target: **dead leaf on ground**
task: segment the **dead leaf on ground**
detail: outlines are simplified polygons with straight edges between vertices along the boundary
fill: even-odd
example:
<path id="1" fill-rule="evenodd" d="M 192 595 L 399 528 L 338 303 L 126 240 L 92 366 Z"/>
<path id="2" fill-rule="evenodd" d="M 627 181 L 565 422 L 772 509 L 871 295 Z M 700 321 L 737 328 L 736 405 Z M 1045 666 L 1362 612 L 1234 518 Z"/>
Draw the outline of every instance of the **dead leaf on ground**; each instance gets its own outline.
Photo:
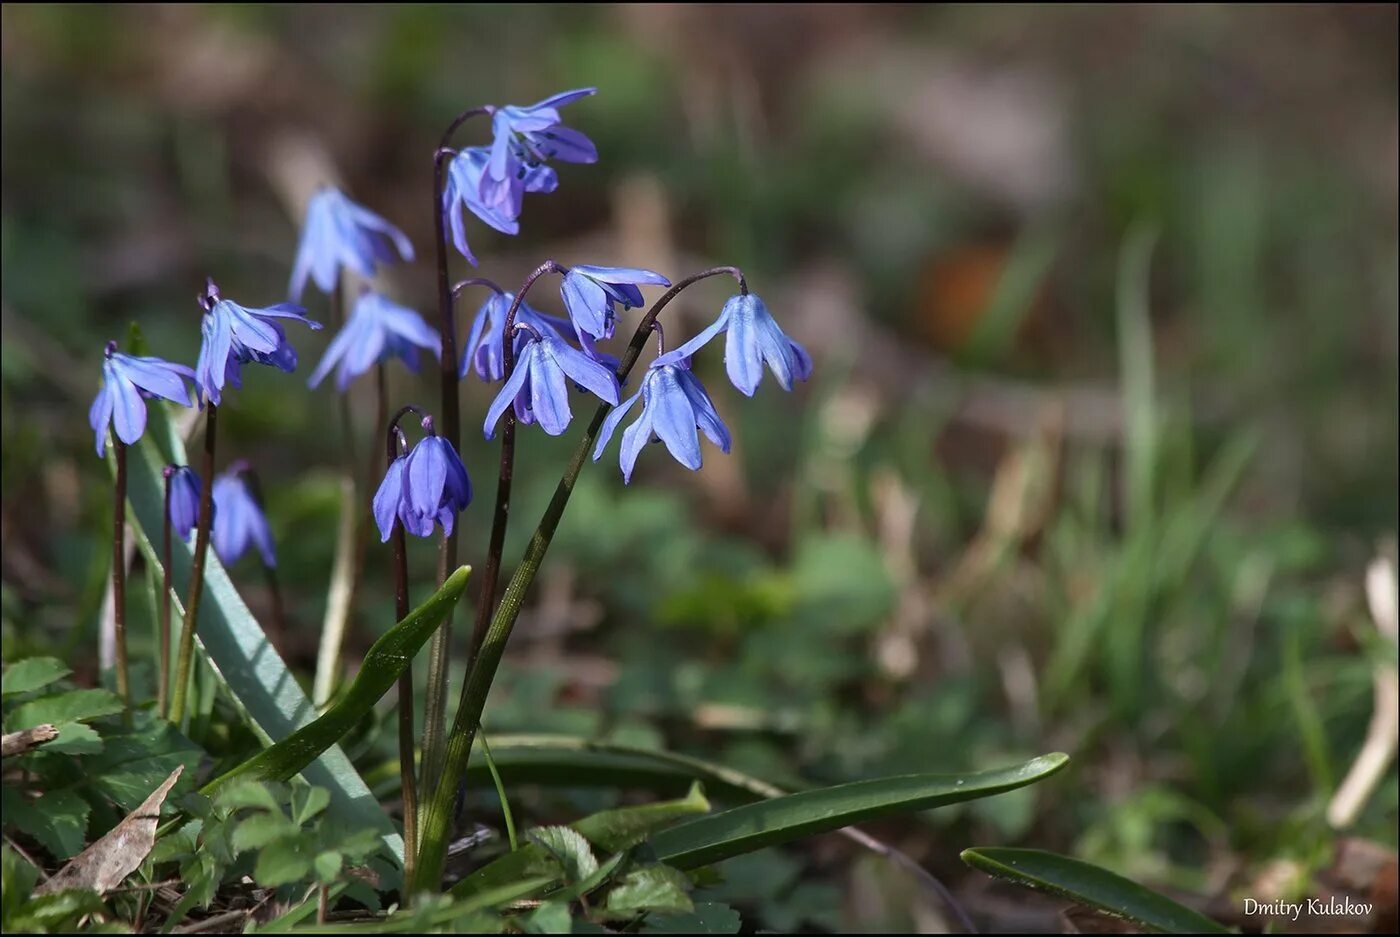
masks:
<path id="1" fill-rule="evenodd" d="M 107 834 L 89 846 L 51 878 L 36 889 L 35 895 L 50 894 L 72 889 L 91 890 L 101 895 L 115 887 L 137 868 L 153 848 L 161 807 L 185 768 L 181 764 L 142 803 Z"/>

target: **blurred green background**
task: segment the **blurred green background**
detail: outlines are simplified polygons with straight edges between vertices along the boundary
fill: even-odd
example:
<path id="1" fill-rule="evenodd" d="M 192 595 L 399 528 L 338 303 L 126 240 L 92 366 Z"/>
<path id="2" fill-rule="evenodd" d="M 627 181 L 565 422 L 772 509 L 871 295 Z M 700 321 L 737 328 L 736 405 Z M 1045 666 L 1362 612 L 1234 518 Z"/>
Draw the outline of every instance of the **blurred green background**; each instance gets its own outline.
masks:
<path id="1" fill-rule="evenodd" d="M 469 224 L 482 273 L 510 287 L 542 259 L 652 267 L 673 275 L 734 262 L 818 364 L 812 381 L 786 396 L 769 379 L 753 401 L 727 387 L 717 352 L 698 364 L 738 441 L 692 476 L 652 448 L 626 488 L 611 453 L 583 476 L 487 712 L 490 731 L 561 731 L 701 753 L 777 782 L 989 767 L 1053 749 L 1075 757 L 1058 780 L 884 833 L 950 881 L 970 908 L 1016 927 L 1038 920 L 997 904 L 955 861 L 962 845 L 1021 842 L 1071 852 L 1156 884 L 1220 901 L 1282 867 L 1302 876 L 1328 862 L 1335 838 L 1322 813 L 1367 731 L 1374 665 L 1395 659 L 1366 611 L 1363 571 L 1397 530 L 1397 28 L 1395 7 L 426 6 L 5 6 L 3 10 L 3 355 L 3 653 L 67 648 L 95 680 L 97 620 L 108 563 L 109 487 L 85 420 L 105 342 L 138 319 L 155 354 L 192 363 L 199 342 L 196 293 L 206 275 L 249 306 L 283 299 L 304 198 L 330 179 L 410 233 L 420 259 L 382 279 L 391 295 L 435 318 L 430 155 L 445 122 L 471 103 L 530 103 L 564 87 L 599 87 L 565 116 L 599 144 L 597 166 L 562 166 L 559 192 L 529 199 L 515 239 Z M 328 337 L 302 337 L 299 374 L 258 373 L 227 409 L 225 458 L 250 457 L 268 494 L 293 629 L 288 656 L 310 674 L 335 540 L 339 438 L 331 390 L 303 385 Z M 816 849 L 741 859 L 727 896 L 772 927 L 930 927 L 918 890 L 824 840 Z M 508 559 L 518 555 L 574 443 L 524 432 Z M 464 519 L 463 557 L 481 562 L 496 453 L 475 431 L 494 390 L 464 381 L 464 455 L 479 497 Z M 384 551 L 373 545 L 350 659 L 393 618 Z M 1395 846 L 1398 790 L 1393 766 L 1353 831 Z M 714 283 L 674 305 L 683 335 L 708 323 L 728 293 Z M 435 379 L 394 371 L 394 399 L 437 409 Z M 251 559 L 233 572 L 256 612 L 269 603 Z M 414 549 L 416 585 L 430 585 L 434 548 Z M 362 448 L 373 431 L 357 387 Z"/>

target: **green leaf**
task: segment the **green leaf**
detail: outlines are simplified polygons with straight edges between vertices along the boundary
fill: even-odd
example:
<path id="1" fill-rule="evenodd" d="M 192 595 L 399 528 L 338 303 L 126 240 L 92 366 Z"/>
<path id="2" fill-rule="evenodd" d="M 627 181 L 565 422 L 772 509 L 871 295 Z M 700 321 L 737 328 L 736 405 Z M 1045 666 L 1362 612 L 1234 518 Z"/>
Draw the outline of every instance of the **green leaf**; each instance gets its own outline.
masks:
<path id="1" fill-rule="evenodd" d="M 317 879 L 322 884 L 329 884 L 335 881 L 339 875 L 343 864 L 343 856 L 338 852 L 330 850 L 320 852 L 315 858 L 313 865 Z"/>
<path id="2" fill-rule="evenodd" d="M 422 646 L 448 615 L 464 591 L 470 572 L 470 567 L 461 567 L 447 579 L 439 590 L 376 641 L 367 653 L 351 686 L 326 713 L 204 787 L 202 791 L 208 795 L 233 779 L 248 779 L 286 781 L 305 769 L 322 753 L 330 749 L 363 718 L 392 686 Z M 376 814 L 383 820 L 383 814 L 375 806 Z M 365 796 L 372 799 L 366 788 Z"/>
<path id="3" fill-rule="evenodd" d="M 212 549 L 206 559 L 204 592 L 196 634 L 197 644 L 257 731 L 265 738 L 285 739 L 315 719 L 315 709 L 239 595 Z M 169 463 L 187 464 L 188 459 L 165 403 L 148 402 L 148 434 L 128 452 L 128 520 L 136 528 L 137 542 L 147 562 L 160 575 L 163 571 L 158 548 L 163 522 L 163 466 Z M 379 830 L 393 854 L 402 860 L 402 839 L 339 746 L 322 746 L 301 769 L 309 783 L 327 788 L 332 794 L 332 811 L 345 823 Z M 192 562 L 193 544 L 176 539 L 172 546 L 175 617 L 182 616 Z"/>
<path id="4" fill-rule="evenodd" d="M 684 799 L 599 812 L 572 824 L 574 829 L 599 848 L 608 852 L 620 851 L 640 842 L 653 832 L 668 826 L 686 817 L 706 813 L 710 810 L 710 803 L 704 796 L 702 786 L 696 781 Z"/>
<path id="5" fill-rule="evenodd" d="M 59 737 L 45 744 L 42 750 L 47 753 L 55 753 L 75 755 L 94 754 L 102 751 L 104 747 L 101 737 L 92 727 L 76 722 L 58 724 Z"/>
<path id="6" fill-rule="evenodd" d="M 6 721 L 8 730 L 26 729 L 47 723 L 59 724 L 82 721 L 121 712 L 123 707 L 119 697 L 105 689 L 79 689 L 42 697 L 25 703 L 16 708 Z"/>
<path id="7" fill-rule="evenodd" d="M 523 928 L 526 933 L 535 934 L 571 934 L 573 929 L 573 921 L 567 902 L 551 901 L 542 904 L 523 919 Z"/>
<path id="8" fill-rule="evenodd" d="M 0 929 L 7 933 L 20 932 L 13 921 L 24 901 L 29 897 L 37 882 L 39 870 L 8 845 L 4 845 L 0 850 Z"/>
<path id="9" fill-rule="evenodd" d="M 93 891 L 73 889 L 41 896 L 28 901 L 18 909 L 14 919 L 6 922 L 6 931 L 17 933 L 76 933 L 79 920 L 87 915 L 105 915 L 108 911 L 99 896 Z"/>
<path id="10" fill-rule="evenodd" d="M 66 859 L 75 855 L 83 848 L 91 807 L 87 801 L 72 790 L 56 790 L 47 793 L 20 809 L 7 812 L 7 819 L 24 832 L 38 840 L 55 858 Z"/>
<path id="11" fill-rule="evenodd" d="M 656 835 L 650 843 L 658 859 L 681 869 L 690 869 L 760 849 L 896 813 L 911 812 L 994 795 L 1039 781 L 1061 769 L 1069 758 L 1059 753 L 1039 757 L 1013 768 L 962 776 L 938 775 L 912 775 L 857 782 L 788 795 L 739 807 L 677 826 Z"/>
<path id="12" fill-rule="evenodd" d="M 240 822 L 232 834 L 231 843 L 235 854 L 264 848 L 269 844 L 283 838 L 294 837 L 298 834 L 298 827 L 291 822 L 279 811 L 274 813 L 262 812 L 255 814 Z"/>
<path id="13" fill-rule="evenodd" d="M 688 882 L 684 874 L 668 866 L 652 865 L 628 873 L 621 882 L 608 893 L 607 908 L 610 912 L 633 912 L 647 910 L 682 913 L 694 911 L 694 906 L 687 892 Z"/>
<path id="14" fill-rule="evenodd" d="M 675 934 L 738 934 L 742 924 L 739 914 L 727 905 L 714 902 L 695 903 L 693 912 L 681 914 L 671 913 L 655 913 L 648 916 L 642 929 L 642 933 Z"/>
<path id="15" fill-rule="evenodd" d="M 125 811 L 129 812 L 141 804 L 155 787 L 165 780 L 178 765 L 185 765 L 187 775 L 192 777 L 203 754 L 168 723 L 153 721 L 129 733 L 106 736 L 101 753 L 82 759 L 83 770 L 90 780 L 91 788 L 112 799 Z M 176 790 L 186 790 L 188 785 L 182 776 Z"/>
<path id="16" fill-rule="evenodd" d="M 981 847 L 962 851 L 961 858 L 970 866 L 993 876 L 1037 890 L 1047 892 L 1137 923 L 1158 932 L 1171 933 L 1229 933 L 1227 929 L 1211 919 L 1164 896 L 1110 871 L 1080 860 L 1034 849 Z"/>
<path id="17" fill-rule="evenodd" d="M 273 841 L 260 850 L 254 872 L 254 877 L 259 884 L 265 887 L 273 888 L 301 880 L 307 876 L 311 869 L 311 861 L 303 852 L 298 838 L 291 837 Z"/>
<path id="18" fill-rule="evenodd" d="M 46 657 L 35 657 L 15 662 L 5 669 L 0 681 L 0 696 L 8 697 L 43 687 L 71 673 L 71 669 L 56 658 Z"/>
<path id="19" fill-rule="evenodd" d="M 221 787 L 214 798 L 214 806 L 221 810 L 258 809 L 281 813 L 281 803 L 285 796 L 279 798 L 278 793 L 282 790 L 281 786 L 249 779 L 235 781 Z M 205 796 L 202 792 L 199 796 Z"/>
<path id="20" fill-rule="evenodd" d="M 575 830 L 562 826 L 537 828 L 529 833 L 529 839 L 557 859 L 563 868 L 566 881 L 573 883 L 581 882 L 598 871 L 598 863 L 584 837 Z"/>
<path id="21" fill-rule="evenodd" d="M 301 826 L 324 811 L 330 802 L 330 792 L 323 788 L 312 786 L 297 785 L 293 790 L 291 798 L 292 820 L 296 825 Z"/>

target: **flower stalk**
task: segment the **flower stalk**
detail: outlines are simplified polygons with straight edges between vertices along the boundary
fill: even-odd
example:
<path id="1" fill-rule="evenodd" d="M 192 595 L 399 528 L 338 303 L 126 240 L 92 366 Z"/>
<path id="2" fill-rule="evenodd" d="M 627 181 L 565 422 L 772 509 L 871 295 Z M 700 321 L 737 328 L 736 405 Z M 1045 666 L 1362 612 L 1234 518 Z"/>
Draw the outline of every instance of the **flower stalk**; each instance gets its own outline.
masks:
<path id="1" fill-rule="evenodd" d="M 452 286 L 448 266 L 445 213 L 443 203 L 446 162 L 454 154 L 450 147 L 453 135 L 470 118 L 488 113 L 487 107 L 474 107 L 461 112 L 447 127 L 434 154 L 433 211 L 439 307 L 441 409 L 441 434 L 459 455 L 461 442 L 457 348 Z M 439 776 L 445 755 L 445 715 L 452 616 L 450 612 L 430 641 L 428 682 L 426 688 L 422 770 L 424 789 L 431 790 Z M 442 584 L 457 566 L 457 536 L 455 526 L 452 534 L 444 531 L 439 548 L 438 581 Z"/>
<path id="2" fill-rule="evenodd" d="M 167 466 L 163 472 L 164 488 L 163 532 L 161 561 L 162 565 L 162 579 L 161 604 L 159 616 L 160 626 L 157 698 L 158 713 L 163 717 L 167 714 L 170 686 L 171 618 L 171 597 L 173 586 L 172 551 L 172 527 L 171 504 L 173 468 Z"/>
<path id="3" fill-rule="evenodd" d="M 207 480 L 201 490 L 194 554 L 189 584 L 189 589 L 178 647 L 174 681 L 171 691 L 170 721 L 178 726 L 183 722 L 189 686 L 195 632 L 202 595 L 205 567 L 208 553 L 213 512 L 213 484 L 207 481 L 214 478 L 215 449 L 216 445 L 218 405 L 210 401 L 207 406 L 204 440 L 204 467 L 203 478 Z"/>
<path id="4" fill-rule="evenodd" d="M 125 511 L 127 488 L 126 464 L 127 458 L 127 446 L 120 438 L 114 436 L 114 456 L 116 468 L 116 477 L 114 486 L 113 517 L 114 524 L 112 577 L 115 648 L 115 678 L 117 693 L 123 704 L 124 719 L 129 721 L 131 706 L 126 631 L 126 616 Z"/>
<path id="5" fill-rule="evenodd" d="M 513 576 L 509 581 L 483 639 L 477 659 L 469 671 L 448 742 L 444 770 L 435 787 L 423 786 L 430 796 L 419 825 L 420 848 L 414 876 L 410 881 L 409 892 L 435 891 L 440 887 L 450 830 L 453 799 L 464 774 L 484 706 L 508 640 L 527 593 L 543 561 L 582 468 L 612 405 L 602 402 L 570 460 Z M 700 280 L 725 273 L 738 280 L 742 294 L 748 291 L 742 272 L 736 267 L 715 267 L 683 279 L 670 288 L 643 317 L 621 359 L 616 373 L 619 381 L 625 380 L 642 352 L 659 314 L 680 292 Z"/>
<path id="6" fill-rule="evenodd" d="M 399 751 L 404 838 L 404 881 L 412 881 L 416 864 L 418 813 L 413 716 L 414 697 L 412 663 L 398 677 L 398 705 Z M 392 536 L 396 621 L 403 621 L 409 613 L 408 574 L 406 551 L 406 533 L 402 523 L 396 523 Z M 389 428 L 386 441 L 386 467 L 391 465 L 406 445 L 396 420 Z M 404 890 L 403 904 L 409 907 L 411 894 Z M 400 411 L 400 417 L 407 411 Z"/>

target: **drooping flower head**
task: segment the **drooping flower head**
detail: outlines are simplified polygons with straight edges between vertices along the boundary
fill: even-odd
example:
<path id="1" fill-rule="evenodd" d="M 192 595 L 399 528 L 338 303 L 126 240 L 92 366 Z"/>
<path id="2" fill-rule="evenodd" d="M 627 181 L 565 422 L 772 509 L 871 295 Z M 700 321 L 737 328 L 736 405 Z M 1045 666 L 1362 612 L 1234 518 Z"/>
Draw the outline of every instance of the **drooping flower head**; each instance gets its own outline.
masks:
<path id="1" fill-rule="evenodd" d="M 202 492 L 202 483 L 197 473 L 187 466 L 167 465 L 162 472 L 169 486 L 169 512 L 171 528 L 181 540 L 187 540 L 197 524 L 200 497 Z"/>
<path id="2" fill-rule="evenodd" d="M 784 390 L 791 390 L 793 378 L 806 381 L 812 370 L 811 358 L 802 346 L 785 335 L 758 296 L 749 292 L 729 298 L 714 323 L 683 345 L 657 359 L 657 363 L 675 363 L 692 355 L 719 333 L 726 332 L 725 367 L 732 384 L 746 396 L 753 396 L 763 377 L 763 367 L 765 362 Z"/>
<path id="3" fill-rule="evenodd" d="M 441 341 L 439 333 L 430 327 L 416 311 L 392 302 L 381 294 L 365 289 L 360 295 L 345 326 L 331 342 L 308 382 L 308 386 L 315 388 L 334 367 L 337 389 L 344 392 L 353 379 L 363 374 L 377 363 L 396 356 L 411 370 L 416 373 L 419 367 L 419 349 L 425 349 L 440 357 Z"/>
<path id="4" fill-rule="evenodd" d="M 482 198 L 488 204 L 498 204 L 501 188 L 514 178 L 521 178 L 535 166 L 553 160 L 576 163 L 596 163 L 598 156 L 596 146 L 583 133 L 563 125 L 559 108 L 597 92 L 595 87 L 562 92 L 527 107 L 505 106 L 492 111 L 493 137 L 487 175 L 483 181 Z"/>
<path id="5" fill-rule="evenodd" d="M 297 364 L 297 355 L 278 319 L 291 319 L 303 322 L 313 329 L 321 329 L 321 324 L 304 316 L 302 307 L 289 303 L 281 303 L 265 308 L 247 308 L 221 296 L 211 277 L 198 300 L 205 311 L 201 324 L 202 343 L 195 371 L 197 390 L 214 405 L 219 404 L 225 382 L 241 387 L 241 365 L 249 362 L 271 365 L 287 372 L 293 371 Z"/>
<path id="6" fill-rule="evenodd" d="M 483 381 L 494 382 L 504 378 L 503 332 L 510 307 L 516 296 L 510 292 L 494 292 L 483 302 L 474 319 L 464 349 L 459 375 L 464 378 L 470 369 Z M 529 327 L 537 334 L 552 334 L 562 338 L 572 330 L 567 320 L 543 313 L 523 301 L 516 312 L 515 324 Z M 528 335 L 517 332 L 515 349 L 518 357 L 523 345 L 528 339 Z"/>
<path id="7" fill-rule="evenodd" d="M 348 268 L 364 278 L 373 277 L 377 263 L 394 263 L 396 256 L 406 262 L 414 259 L 413 245 L 402 231 L 374 213 L 352 201 L 336 188 L 326 185 L 318 190 L 309 201 L 289 288 L 289 298 L 299 302 L 309 276 L 321 291 L 329 294 L 334 290 L 342 268 Z"/>
<path id="8" fill-rule="evenodd" d="M 135 444 L 142 437 L 147 421 L 146 398 L 163 398 L 187 407 L 193 404 L 185 380 L 194 380 L 195 373 L 192 369 L 154 357 L 132 356 L 118 353 L 116 341 L 108 341 L 104 354 L 102 385 L 90 408 L 89 423 L 95 434 L 96 451 L 99 457 L 104 457 L 109 425 L 115 431 L 117 438 L 127 445 Z"/>
<path id="9" fill-rule="evenodd" d="M 420 537 L 431 537 L 435 525 L 440 525 L 447 536 L 452 533 L 457 515 L 469 505 L 473 494 L 470 479 L 456 451 L 449 442 L 436 434 L 431 416 L 425 416 L 421 424 L 427 435 L 407 453 L 396 458 L 390 465 L 373 499 L 372 509 L 383 543 L 391 537 L 396 518 L 406 531 Z"/>
<path id="10" fill-rule="evenodd" d="M 271 530 L 263 508 L 247 480 L 248 464 L 240 459 L 214 480 L 212 494 L 216 521 L 211 531 L 213 545 L 220 560 L 225 565 L 232 565 L 252 546 L 256 546 L 265 566 L 275 569 L 276 559 Z"/>
<path id="11" fill-rule="evenodd" d="M 522 182 L 521 197 L 504 204 L 488 204 L 482 200 L 482 180 L 486 174 L 486 165 L 490 158 L 490 150 L 486 147 L 469 147 L 454 156 L 447 169 L 447 181 L 442 188 L 442 211 L 452 231 L 452 242 L 458 251 L 472 266 L 476 266 L 476 256 L 466 242 L 466 218 L 462 216 L 463 211 L 468 211 L 503 234 L 519 234 L 519 203 L 524 197 L 524 182 Z M 549 193 L 557 179 L 538 178 L 535 185 L 550 183 L 549 188 L 537 189 Z"/>
<path id="12" fill-rule="evenodd" d="M 571 320 L 581 339 L 585 336 L 601 339 L 612 338 L 618 305 L 624 310 L 642 306 L 645 301 L 638 287 L 643 284 L 670 286 L 670 281 L 660 274 L 644 269 L 579 265 L 573 267 L 564 275 L 561 286 L 561 293 Z"/>
<path id="13" fill-rule="evenodd" d="M 619 387 L 616 376 L 607 366 L 570 345 L 556 333 L 531 330 L 529 326 L 518 326 L 522 332 L 527 332 L 532 336 L 521 348 L 512 373 L 489 408 L 484 427 L 485 438 L 493 438 L 496 422 L 513 402 L 517 418 L 523 423 L 538 423 L 547 434 L 557 436 L 564 432 L 572 418 L 568 385 L 571 381 L 615 406 L 618 402 Z"/>
<path id="14" fill-rule="evenodd" d="M 690 371 L 688 358 L 674 363 L 663 363 L 658 358 L 648 369 L 637 393 L 610 412 L 602 425 L 593 454 L 593 461 L 599 459 L 616 429 L 633 405 L 640 399 L 642 404 L 641 416 L 622 433 L 620 464 L 625 479 L 629 484 L 636 460 L 643 447 L 654 438 L 660 439 L 674 458 L 692 471 L 701 468 L 702 460 L 697 428 L 726 454 L 730 451 L 731 437 L 699 379 Z"/>

